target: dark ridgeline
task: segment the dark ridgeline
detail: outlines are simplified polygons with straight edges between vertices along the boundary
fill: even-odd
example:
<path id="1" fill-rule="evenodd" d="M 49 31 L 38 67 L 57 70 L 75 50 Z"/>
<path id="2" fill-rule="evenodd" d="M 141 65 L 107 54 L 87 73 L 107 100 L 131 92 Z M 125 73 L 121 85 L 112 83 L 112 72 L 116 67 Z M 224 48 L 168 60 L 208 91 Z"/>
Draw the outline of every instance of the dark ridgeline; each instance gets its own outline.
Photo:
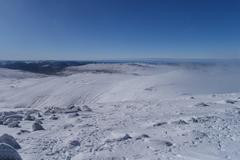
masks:
<path id="1" fill-rule="evenodd" d="M 62 71 L 65 68 L 71 66 L 76 66 L 85 65 L 94 62 L 86 61 L 0 61 L 0 68 L 16 69 L 19 70 L 31 72 L 36 73 L 46 74 L 51 75 L 55 75 Z"/>

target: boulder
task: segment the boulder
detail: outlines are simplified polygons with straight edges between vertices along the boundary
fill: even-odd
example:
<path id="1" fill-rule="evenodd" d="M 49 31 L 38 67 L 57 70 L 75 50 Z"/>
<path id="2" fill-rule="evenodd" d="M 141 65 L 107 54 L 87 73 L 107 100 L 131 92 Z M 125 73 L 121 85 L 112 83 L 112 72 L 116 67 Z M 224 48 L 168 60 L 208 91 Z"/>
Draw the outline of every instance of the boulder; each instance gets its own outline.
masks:
<path id="1" fill-rule="evenodd" d="M 39 112 L 38 112 L 37 114 L 40 119 L 42 116 Z"/>
<path id="2" fill-rule="evenodd" d="M 238 102 L 237 100 L 227 99 L 229 100 L 224 101 L 229 104 L 234 104 Z"/>
<path id="3" fill-rule="evenodd" d="M 70 146 L 73 147 L 80 146 L 80 142 L 77 140 L 73 140 L 69 142 Z"/>
<path id="4" fill-rule="evenodd" d="M 35 121 L 36 123 L 43 124 L 42 120 L 40 119 L 36 119 Z"/>
<path id="5" fill-rule="evenodd" d="M 181 120 L 181 119 L 177 121 L 173 121 L 172 123 L 178 125 L 187 125 L 188 124 L 185 120 Z"/>
<path id="6" fill-rule="evenodd" d="M 128 140 L 133 138 L 128 134 L 125 134 L 124 136 L 117 139 L 117 141 L 123 141 Z"/>
<path id="7" fill-rule="evenodd" d="M 136 140 L 145 139 L 146 138 L 150 138 L 150 136 L 146 134 L 143 134 L 141 135 L 137 137 L 136 136 Z"/>
<path id="8" fill-rule="evenodd" d="M 0 112 L 0 115 L 3 116 L 8 116 L 17 114 L 17 112 L 11 111 L 8 111 L 4 112 Z"/>
<path id="9" fill-rule="evenodd" d="M 0 143 L 0 160 L 22 160 L 22 159 L 18 153 L 14 148 L 9 145 L 5 143 Z"/>
<path id="10" fill-rule="evenodd" d="M 162 142 L 161 140 L 161 144 L 166 145 L 168 147 L 172 146 L 174 144 L 172 142 L 163 140 Z"/>
<path id="11" fill-rule="evenodd" d="M 17 122 L 22 121 L 23 117 L 22 115 L 12 115 L 8 116 L 5 116 L 3 119 L 3 125 L 7 125 L 13 122 Z"/>
<path id="12" fill-rule="evenodd" d="M 40 124 L 36 122 L 34 122 L 32 126 L 33 131 L 44 130 L 44 129 L 41 124 Z"/>
<path id="13" fill-rule="evenodd" d="M 24 119 L 24 120 L 29 121 L 34 121 L 36 118 L 30 114 L 26 114 L 25 118 Z"/>
<path id="14" fill-rule="evenodd" d="M 205 107 L 209 106 L 209 105 L 203 102 L 201 102 L 194 105 L 197 107 Z"/>
<path id="15" fill-rule="evenodd" d="M 20 149 L 21 148 L 19 144 L 17 143 L 16 139 L 12 136 L 7 134 L 3 134 L 0 138 L 0 143 L 5 143 L 11 146 L 16 149 Z"/>
<path id="16" fill-rule="evenodd" d="M 76 113 L 80 111 L 78 108 L 74 108 L 72 109 L 67 109 L 63 112 L 66 113 Z"/>
<path id="17" fill-rule="evenodd" d="M 167 124 L 167 122 L 159 122 L 154 124 L 153 123 L 153 127 L 157 127 L 162 126 Z"/>
<path id="18" fill-rule="evenodd" d="M 20 126 L 19 127 L 20 122 L 18 121 L 14 121 L 10 123 L 8 123 L 8 127 L 11 128 L 19 128 Z"/>

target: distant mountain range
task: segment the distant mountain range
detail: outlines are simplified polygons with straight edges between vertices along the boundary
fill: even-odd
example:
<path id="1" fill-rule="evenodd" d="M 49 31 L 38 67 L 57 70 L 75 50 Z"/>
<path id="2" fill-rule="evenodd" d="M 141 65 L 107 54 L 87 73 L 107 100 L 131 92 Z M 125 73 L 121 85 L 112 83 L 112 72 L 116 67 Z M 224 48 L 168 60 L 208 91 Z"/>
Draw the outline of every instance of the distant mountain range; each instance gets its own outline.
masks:
<path id="1" fill-rule="evenodd" d="M 145 63 L 159 65 L 181 66 L 189 67 L 193 68 L 197 67 L 221 65 L 239 65 L 240 67 L 240 60 L 238 59 L 227 59 L 229 60 L 223 59 L 141 59 L 139 60 L 116 60 L 94 61 L 52 61 L 48 60 L 44 61 L 0 61 L 0 68 L 4 68 L 13 69 L 31 72 L 51 75 L 55 75 L 62 71 L 67 67 L 74 66 L 78 66 L 95 63 L 130 63 L 134 64 L 139 63 Z"/>
<path id="2" fill-rule="evenodd" d="M 78 66 L 87 64 L 91 63 L 95 63 L 94 62 L 82 61 L 83 62 L 77 61 L 0 61 L 0 68 L 4 68 L 21 70 L 35 73 L 39 73 L 52 75 L 56 74 L 61 71 L 65 68 L 71 66 Z"/>

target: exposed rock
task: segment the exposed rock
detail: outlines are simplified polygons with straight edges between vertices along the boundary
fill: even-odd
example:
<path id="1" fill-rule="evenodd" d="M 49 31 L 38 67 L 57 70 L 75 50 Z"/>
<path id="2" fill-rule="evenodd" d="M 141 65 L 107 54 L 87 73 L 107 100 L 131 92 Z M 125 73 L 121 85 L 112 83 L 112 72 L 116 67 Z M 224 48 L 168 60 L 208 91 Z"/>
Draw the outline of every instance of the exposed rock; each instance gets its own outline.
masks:
<path id="1" fill-rule="evenodd" d="M 18 121 L 14 121 L 10 123 L 8 123 L 8 127 L 11 128 L 19 128 L 20 126 L 19 127 L 20 122 Z"/>
<path id="2" fill-rule="evenodd" d="M 21 148 L 19 144 L 17 143 L 16 139 L 12 136 L 7 134 L 3 134 L 0 138 L 0 143 L 5 143 L 11 146 L 16 149 L 20 149 Z"/>
<path id="3" fill-rule="evenodd" d="M 166 125 L 168 123 L 166 122 L 160 122 L 152 125 L 154 126 L 152 127 L 158 127 L 159 126 Z"/>
<path id="4" fill-rule="evenodd" d="M 22 160 L 22 159 L 18 153 L 14 148 L 9 145 L 5 143 L 0 143 L 0 160 Z"/>
<path id="5" fill-rule="evenodd" d="M 173 143 L 168 141 L 162 141 L 162 145 L 163 144 L 169 147 L 173 145 Z"/>
<path id="6" fill-rule="evenodd" d="M 204 123 L 208 121 L 208 119 L 201 117 L 194 118 L 194 117 L 190 120 L 194 123 Z"/>
<path id="7" fill-rule="evenodd" d="M 179 121 L 174 121 L 171 123 L 179 125 L 184 125 L 188 124 L 186 121 L 182 120 L 177 120 Z"/>
<path id="8" fill-rule="evenodd" d="M 17 112 L 12 111 L 9 111 L 5 112 L 0 112 L 0 115 L 3 116 L 8 116 L 17 114 Z"/>
<path id="9" fill-rule="evenodd" d="M 44 130 L 44 129 L 41 124 L 40 124 L 36 122 L 34 122 L 32 126 L 33 131 Z"/>
<path id="10" fill-rule="evenodd" d="M 147 87 L 149 88 L 145 88 L 144 90 L 149 91 L 153 91 L 154 89 L 154 87 Z"/>
<path id="11" fill-rule="evenodd" d="M 203 102 L 201 102 L 194 105 L 197 107 L 205 107 L 209 106 L 209 105 Z"/>
<path id="12" fill-rule="evenodd" d="M 117 141 L 124 141 L 129 139 L 133 139 L 132 138 L 129 134 L 126 134 L 122 137 L 117 139 Z"/>
<path id="13" fill-rule="evenodd" d="M 35 121 L 36 123 L 43 124 L 42 120 L 40 119 L 36 119 Z"/>
<path id="14" fill-rule="evenodd" d="M 225 102 L 230 104 L 234 104 L 238 102 L 237 100 L 228 99 L 228 100 L 225 101 Z"/>
<path id="15" fill-rule="evenodd" d="M 30 114 L 26 114 L 26 115 L 24 119 L 25 120 L 30 121 L 34 121 L 36 118 Z"/>
<path id="16" fill-rule="evenodd" d="M 73 140 L 69 142 L 70 146 L 73 147 L 80 146 L 80 142 L 77 140 Z"/>
<path id="17" fill-rule="evenodd" d="M 38 111 L 37 115 L 40 119 L 42 116 Z"/>
<path id="18" fill-rule="evenodd" d="M 77 109 L 67 109 L 63 112 L 66 113 L 76 113 L 80 111 Z"/>
<path id="19" fill-rule="evenodd" d="M 39 110 L 33 109 L 29 109 L 31 110 L 27 110 L 26 115 L 29 114 L 30 114 L 30 115 L 39 113 Z"/>
<path id="20" fill-rule="evenodd" d="M 214 94 L 212 94 L 213 99 L 215 97 L 217 96 Z"/>
<path id="21" fill-rule="evenodd" d="M 219 117 L 215 116 L 204 116 L 202 117 L 198 117 L 194 118 L 194 117 L 189 121 L 192 121 L 194 123 L 205 123 L 209 121 L 216 122 L 218 118 L 219 120 Z"/>
<path id="22" fill-rule="evenodd" d="M 49 119 L 54 120 L 58 120 L 59 119 L 58 116 L 57 117 L 54 113 Z"/>
<path id="23" fill-rule="evenodd" d="M 77 106 L 72 105 L 70 106 L 68 106 L 67 109 L 73 109 Z"/>
<path id="24" fill-rule="evenodd" d="M 4 117 L 3 121 L 3 125 L 8 125 L 10 123 L 17 121 L 22 121 L 23 117 L 22 115 L 12 115 Z"/>
<path id="25" fill-rule="evenodd" d="M 87 112 L 92 112 L 92 109 L 88 106 L 87 105 L 83 105 L 81 108 L 82 111 Z"/>
<path id="26" fill-rule="evenodd" d="M 137 137 L 136 136 L 136 140 L 145 139 L 146 138 L 150 138 L 150 136 L 146 134 L 143 134 L 141 135 Z"/>
<path id="27" fill-rule="evenodd" d="M 21 135 L 26 133 L 30 133 L 30 131 L 26 130 L 20 130 L 17 134 L 17 135 Z"/>
<path id="28" fill-rule="evenodd" d="M 14 115 L 5 116 L 3 120 L 6 121 L 8 119 L 15 119 L 22 120 L 23 118 L 23 116 L 21 115 L 16 115 L 18 114 Z"/>
<path id="29" fill-rule="evenodd" d="M 64 113 L 76 113 L 82 110 L 81 109 L 79 106 L 71 105 L 72 106 L 68 106 L 64 111 Z"/>
<path id="30" fill-rule="evenodd" d="M 64 113 L 65 109 L 57 107 L 48 107 L 44 113 L 46 115 L 54 114 L 59 113 Z"/>
<path id="31" fill-rule="evenodd" d="M 108 139 L 104 142 L 108 143 L 112 143 L 118 141 L 118 142 L 125 141 L 133 138 L 128 134 L 123 135 L 125 136 L 115 139 Z"/>

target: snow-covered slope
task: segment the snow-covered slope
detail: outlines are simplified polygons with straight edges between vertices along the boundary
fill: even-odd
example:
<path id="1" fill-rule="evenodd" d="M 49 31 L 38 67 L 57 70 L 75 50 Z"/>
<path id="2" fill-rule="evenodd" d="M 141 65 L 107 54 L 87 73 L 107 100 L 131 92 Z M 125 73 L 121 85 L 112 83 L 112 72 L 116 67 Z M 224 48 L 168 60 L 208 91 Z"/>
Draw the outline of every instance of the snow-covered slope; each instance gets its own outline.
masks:
<path id="1" fill-rule="evenodd" d="M 42 77 L 44 76 L 40 74 L 36 74 L 28 72 L 21 71 L 17 70 L 13 70 L 9 69 L 0 68 L 0 79 L 18 79 L 33 78 L 37 78 Z"/>
<path id="2" fill-rule="evenodd" d="M 35 74 L 3 69 L 0 70 L 0 111 L 14 111 L 13 115 L 24 115 L 30 111 L 35 118 L 40 119 L 45 130 L 37 131 L 32 131 L 33 121 L 24 119 L 19 120 L 20 128 L 10 128 L 5 125 L 0 125 L 0 133 L 12 134 L 22 147 L 19 151 L 24 160 L 55 159 L 63 160 L 72 158 L 73 160 L 92 159 L 143 159 L 178 159 L 182 160 L 199 159 L 203 160 L 222 159 L 232 159 L 237 160 L 240 155 L 239 149 L 240 131 L 239 123 L 240 119 L 240 87 L 239 83 L 240 77 L 237 70 L 231 68 L 213 67 L 188 68 L 180 66 L 137 64 L 91 64 L 83 66 L 67 68 L 63 73 L 64 76 L 40 76 Z"/>

